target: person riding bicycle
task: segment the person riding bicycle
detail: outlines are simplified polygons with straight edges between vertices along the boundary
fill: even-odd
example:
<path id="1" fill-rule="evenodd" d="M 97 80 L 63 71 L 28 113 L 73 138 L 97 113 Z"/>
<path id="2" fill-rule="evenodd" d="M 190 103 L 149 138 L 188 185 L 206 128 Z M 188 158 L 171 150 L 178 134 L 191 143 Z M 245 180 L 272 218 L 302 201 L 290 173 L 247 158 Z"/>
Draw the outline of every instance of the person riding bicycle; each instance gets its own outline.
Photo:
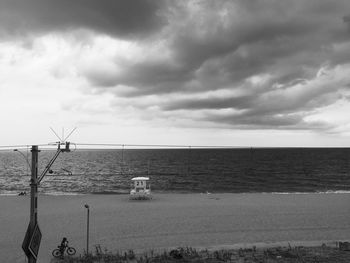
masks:
<path id="1" fill-rule="evenodd" d="M 68 245 L 68 241 L 66 237 L 63 237 L 63 238 L 59 246 L 57 246 L 57 248 L 52 251 L 52 255 L 56 258 L 60 258 L 63 259 L 64 257 L 65 252 L 70 256 L 75 255 L 76 253 L 76 251 L 74 247 L 71 247 Z"/>
<path id="2" fill-rule="evenodd" d="M 65 250 L 67 246 L 68 248 L 68 241 L 66 237 L 63 237 L 63 238 L 59 247 L 61 253 L 63 256 L 63 254 Z"/>

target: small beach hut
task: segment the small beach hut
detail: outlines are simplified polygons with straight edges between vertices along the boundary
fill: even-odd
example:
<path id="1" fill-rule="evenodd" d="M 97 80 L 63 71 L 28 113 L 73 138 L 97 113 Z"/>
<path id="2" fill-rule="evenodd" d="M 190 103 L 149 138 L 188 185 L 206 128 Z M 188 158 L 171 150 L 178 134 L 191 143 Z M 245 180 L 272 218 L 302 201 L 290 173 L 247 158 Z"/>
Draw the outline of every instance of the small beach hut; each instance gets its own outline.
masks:
<path id="1" fill-rule="evenodd" d="M 150 188 L 149 177 L 135 177 L 131 179 L 132 183 L 132 187 L 130 193 L 130 199 L 133 200 L 147 200 L 152 199 L 151 190 Z"/>

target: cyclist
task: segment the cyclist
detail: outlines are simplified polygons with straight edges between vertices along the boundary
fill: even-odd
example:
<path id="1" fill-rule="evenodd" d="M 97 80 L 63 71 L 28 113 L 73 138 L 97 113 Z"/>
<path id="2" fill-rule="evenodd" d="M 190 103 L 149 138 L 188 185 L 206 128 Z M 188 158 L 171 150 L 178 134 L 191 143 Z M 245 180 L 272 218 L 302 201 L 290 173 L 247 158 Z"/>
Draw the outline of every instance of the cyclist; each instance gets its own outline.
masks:
<path id="1" fill-rule="evenodd" d="M 59 247 L 62 257 L 64 253 L 64 252 L 66 248 L 67 246 L 68 248 L 68 241 L 66 237 L 63 237 L 63 238 Z"/>
<path id="2" fill-rule="evenodd" d="M 70 256 L 71 256 L 77 253 L 76 252 L 75 248 L 71 247 L 69 247 L 67 238 L 65 237 L 64 236 L 60 244 L 57 248 L 52 251 L 52 255 L 56 258 L 60 258 L 62 259 L 64 258 L 64 254 L 65 252 Z"/>

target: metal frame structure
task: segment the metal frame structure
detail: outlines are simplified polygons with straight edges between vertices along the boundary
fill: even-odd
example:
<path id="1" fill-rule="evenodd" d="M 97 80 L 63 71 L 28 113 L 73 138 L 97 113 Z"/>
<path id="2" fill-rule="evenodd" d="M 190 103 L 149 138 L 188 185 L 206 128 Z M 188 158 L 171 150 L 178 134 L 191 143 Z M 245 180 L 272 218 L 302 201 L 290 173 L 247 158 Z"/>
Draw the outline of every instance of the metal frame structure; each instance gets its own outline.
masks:
<path id="1" fill-rule="evenodd" d="M 48 172 L 60 153 L 65 152 L 70 152 L 70 142 L 58 142 L 58 148 L 55 154 L 49 162 L 39 177 L 38 176 L 38 154 L 40 151 L 37 145 L 33 145 L 31 149 L 32 157 L 31 171 L 30 188 L 30 220 L 26 235 L 23 242 L 22 247 L 28 259 L 28 263 L 36 263 L 37 259 L 37 253 L 39 249 L 40 245 L 41 237 L 41 233 L 38 224 L 38 186 Z M 36 248 L 36 253 L 33 253 L 33 249 L 29 249 L 33 246 L 33 242 Z M 61 144 L 65 146 L 64 148 L 61 148 Z M 32 237 L 36 237 L 34 241 Z"/>

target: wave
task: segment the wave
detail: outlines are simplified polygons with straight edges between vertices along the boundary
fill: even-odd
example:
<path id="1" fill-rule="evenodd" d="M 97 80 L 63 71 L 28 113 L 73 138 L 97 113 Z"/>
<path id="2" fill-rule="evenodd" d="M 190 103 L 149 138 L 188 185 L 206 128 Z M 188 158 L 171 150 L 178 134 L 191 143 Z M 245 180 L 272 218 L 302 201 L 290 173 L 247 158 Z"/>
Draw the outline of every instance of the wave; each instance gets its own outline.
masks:
<path id="1" fill-rule="evenodd" d="M 305 192 L 263 192 L 263 194 L 272 194 L 279 195 L 298 194 L 302 195 L 303 194 L 350 194 L 350 191 L 348 190 L 329 190 L 327 191 L 323 191 Z"/>
<path id="2" fill-rule="evenodd" d="M 341 190 L 337 191 L 330 191 L 308 192 L 211 192 L 211 193 L 180 191 L 153 191 L 154 194 L 180 194 L 178 195 L 185 194 L 241 194 L 259 194 L 270 195 L 268 194 L 277 195 L 298 195 L 321 194 L 350 194 L 350 191 Z M 51 192 L 39 193 L 39 195 L 52 196 L 68 196 L 91 195 L 128 195 L 130 191 L 99 191 L 97 192 Z M 20 195 L 19 192 L 1 192 L 0 196 L 16 196 Z M 30 192 L 25 194 L 29 197 Z"/>
<path id="3" fill-rule="evenodd" d="M 40 193 L 40 195 L 44 195 L 57 196 L 73 196 L 84 195 L 84 193 L 74 192 L 46 192 L 48 193 L 44 192 L 46 193 Z"/>
<path id="4" fill-rule="evenodd" d="M 17 196 L 20 194 L 18 192 L 6 191 L 2 192 L 1 191 L 0 196 Z"/>
<path id="5" fill-rule="evenodd" d="M 332 191 L 334 190 L 331 190 L 323 192 L 318 192 L 316 193 L 331 194 L 350 194 L 350 190 L 336 190 Z"/>

